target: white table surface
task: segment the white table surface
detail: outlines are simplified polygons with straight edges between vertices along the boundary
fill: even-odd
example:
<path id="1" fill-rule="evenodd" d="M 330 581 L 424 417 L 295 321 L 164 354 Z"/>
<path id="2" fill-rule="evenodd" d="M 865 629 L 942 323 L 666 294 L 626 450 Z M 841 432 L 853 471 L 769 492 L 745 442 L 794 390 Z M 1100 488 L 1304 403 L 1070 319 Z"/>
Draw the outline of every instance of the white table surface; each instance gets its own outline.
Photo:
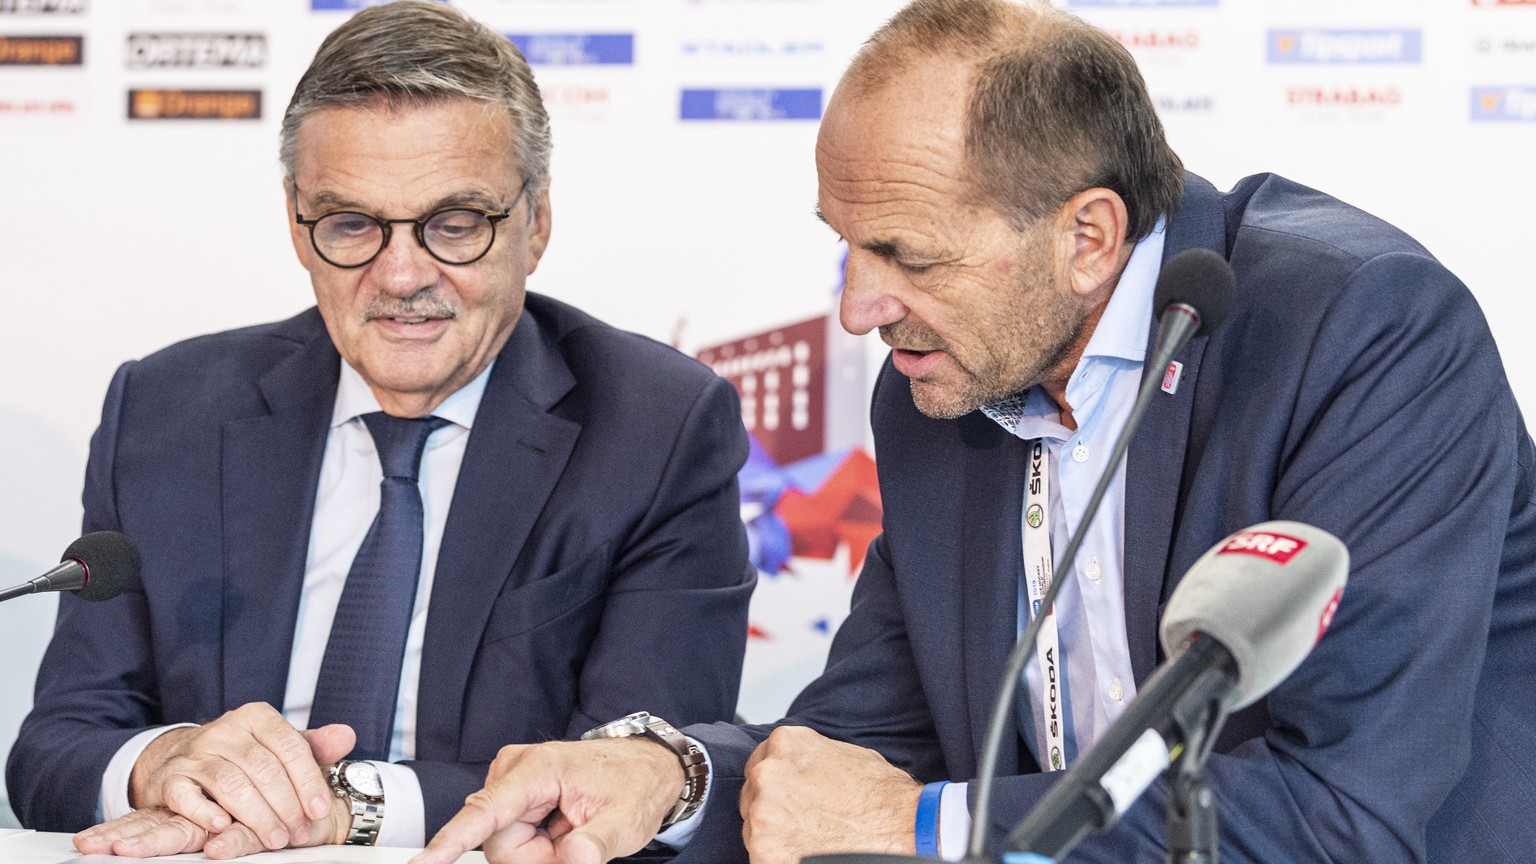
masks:
<path id="1" fill-rule="evenodd" d="M 0 862 L 7 864 L 103 864 L 141 860 L 114 856 L 82 855 L 73 847 L 70 834 L 23 831 L 0 832 Z M 264 864 L 404 864 L 420 849 L 329 846 L 261 853 L 234 860 Z M 199 861 L 207 860 L 201 853 L 193 853 L 149 860 Z M 460 858 L 461 864 L 484 864 L 485 858 L 481 852 L 470 852 Z"/>

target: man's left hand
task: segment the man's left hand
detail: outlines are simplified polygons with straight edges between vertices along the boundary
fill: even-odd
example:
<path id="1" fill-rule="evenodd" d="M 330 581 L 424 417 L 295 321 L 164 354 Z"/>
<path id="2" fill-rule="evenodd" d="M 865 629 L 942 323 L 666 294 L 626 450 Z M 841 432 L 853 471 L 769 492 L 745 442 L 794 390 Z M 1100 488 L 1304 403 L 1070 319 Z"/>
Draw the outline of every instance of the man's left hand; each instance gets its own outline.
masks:
<path id="1" fill-rule="evenodd" d="M 202 851 L 209 859 L 228 859 L 266 851 L 251 829 L 238 822 L 214 836 L 185 817 L 162 807 L 134 811 L 124 816 L 93 827 L 75 836 L 74 844 L 81 853 L 141 858 Z M 333 803 L 329 816 L 310 823 L 310 845 L 342 842 L 351 820 L 350 809 Z"/>
<path id="2" fill-rule="evenodd" d="M 236 821 L 214 835 L 184 816 L 164 807 L 153 807 L 134 811 L 76 834 L 72 842 L 82 854 L 142 858 L 202 851 L 209 859 L 229 859 L 264 851 L 265 847 L 250 828 Z M 310 821 L 307 842 L 290 844 L 296 846 L 307 846 L 342 843 L 351 825 L 351 809 L 329 795 L 330 808 L 322 818 Z M 337 725 L 302 732 L 315 758 L 327 764 L 352 748 L 354 740 L 350 729 Z"/>
<path id="3" fill-rule="evenodd" d="M 744 823 L 743 836 L 752 864 L 793 864 L 806 855 L 846 852 L 915 853 L 914 824 L 922 784 L 872 750 L 832 740 L 804 727 L 780 727 L 754 751 L 745 768 L 745 784 L 739 801 Z"/>

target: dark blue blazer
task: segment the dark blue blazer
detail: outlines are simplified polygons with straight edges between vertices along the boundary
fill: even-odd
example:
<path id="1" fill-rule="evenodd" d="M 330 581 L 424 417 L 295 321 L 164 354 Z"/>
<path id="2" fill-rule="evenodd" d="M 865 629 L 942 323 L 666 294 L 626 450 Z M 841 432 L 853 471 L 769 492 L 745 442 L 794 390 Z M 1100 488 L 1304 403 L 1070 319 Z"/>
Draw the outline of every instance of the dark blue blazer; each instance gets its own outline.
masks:
<path id="1" fill-rule="evenodd" d="M 1277 176 L 1247 177 L 1226 195 L 1192 175 L 1167 235 L 1165 257 L 1200 245 L 1231 260 L 1239 294 L 1224 327 L 1183 350 L 1184 376 L 1176 395 L 1158 394 L 1128 453 L 1124 549 L 1126 622 L 1135 677 L 1143 682 L 1161 660 L 1156 633 L 1161 610 L 1188 566 L 1228 533 L 1268 519 L 1295 519 L 1335 533 L 1350 549 L 1353 570 L 1332 628 L 1303 665 L 1267 698 L 1230 718 L 1208 769 L 1218 803 L 1224 862 L 1528 862 L 1536 851 L 1536 509 L 1533 504 L 1532 449 L 1484 319 L 1468 291 L 1412 239 L 1375 218 Z M 972 780 L 1004 658 L 1014 642 L 1025 445 L 976 411 L 953 422 L 925 418 L 914 409 L 906 380 L 886 365 L 871 406 L 886 530 L 873 544 L 824 674 L 799 696 L 787 721 L 878 750 L 922 781 Z M 734 799 L 744 758 L 767 731 L 719 726 L 687 730 L 708 744 L 719 781 L 700 832 L 684 854 L 709 863 L 743 859 Z M 1085 841 L 1069 862 L 1163 862 L 1165 789 L 1160 782 L 1108 832 Z M 994 836 L 1018 822 L 1054 781 L 1011 739 L 1004 746 Z"/>
<path id="2" fill-rule="evenodd" d="M 440 549 L 421 662 L 414 769 L 422 784 L 429 838 L 483 782 L 486 770 L 501 745 L 572 737 L 599 723 L 642 708 L 679 723 L 730 719 L 735 706 L 754 571 L 748 566 L 735 477 L 748 452 L 735 391 L 707 369 L 659 343 L 614 329 L 564 304 L 529 293 L 526 309 L 493 369 L 469 439 Z M 122 367 L 113 380 L 90 453 L 84 497 L 86 530 L 121 530 L 139 543 L 144 559 L 143 588 L 101 604 L 62 597 L 57 629 L 38 676 L 35 708 L 23 725 L 6 772 L 12 801 L 23 825 L 70 832 L 92 824 L 102 772 L 119 746 L 146 726 L 207 719 L 251 701 L 282 705 L 319 471 L 338 379 L 339 357 L 314 309 L 285 322 L 194 339 Z"/>

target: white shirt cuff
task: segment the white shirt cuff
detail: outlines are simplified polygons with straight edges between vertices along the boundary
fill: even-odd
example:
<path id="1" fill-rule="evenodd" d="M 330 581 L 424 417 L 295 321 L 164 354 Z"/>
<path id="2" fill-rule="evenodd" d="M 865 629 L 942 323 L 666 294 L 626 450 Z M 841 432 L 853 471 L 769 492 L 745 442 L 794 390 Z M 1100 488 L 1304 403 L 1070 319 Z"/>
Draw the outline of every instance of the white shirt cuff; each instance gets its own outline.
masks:
<path id="1" fill-rule="evenodd" d="M 967 783 L 949 783 L 941 792 L 939 810 L 939 856 L 946 861 L 958 861 L 965 857 L 972 821 L 968 808 Z"/>
<path id="2" fill-rule="evenodd" d="M 668 827 L 655 836 L 655 840 L 677 850 L 682 850 L 696 833 L 714 790 L 712 762 L 707 749 L 698 741 L 690 737 L 686 738 L 701 751 L 710 770 L 711 781 L 706 787 L 703 801 L 700 806 L 691 816 Z"/>
<path id="3" fill-rule="evenodd" d="M 410 767 L 384 762 L 372 762 L 379 770 L 385 798 L 385 811 L 375 846 L 421 848 L 426 844 L 425 830 L 424 801 L 419 779 Z"/>
<path id="4" fill-rule="evenodd" d="M 133 810 L 129 802 L 129 791 L 132 770 L 142 753 L 153 740 L 173 729 L 191 727 L 198 724 L 183 723 L 149 728 L 131 738 L 123 744 L 111 760 L 104 772 L 100 789 L 98 817 L 102 821 L 107 821 L 125 816 Z"/>

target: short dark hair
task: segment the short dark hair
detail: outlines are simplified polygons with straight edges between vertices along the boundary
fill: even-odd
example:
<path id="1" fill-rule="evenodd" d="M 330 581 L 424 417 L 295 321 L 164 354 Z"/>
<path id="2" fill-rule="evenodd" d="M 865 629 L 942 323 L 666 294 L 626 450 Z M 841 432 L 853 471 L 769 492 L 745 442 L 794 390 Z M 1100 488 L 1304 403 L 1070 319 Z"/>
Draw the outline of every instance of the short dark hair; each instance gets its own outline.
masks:
<path id="1" fill-rule="evenodd" d="M 913 56 L 951 55 L 974 64 L 965 130 L 968 184 L 977 198 L 1010 218 L 1019 227 L 1052 212 L 1071 196 L 1091 186 L 1109 188 L 1124 200 L 1128 213 L 1127 240 L 1140 240 L 1153 231 L 1159 218 L 1171 216 L 1181 200 L 1184 169 L 1168 142 L 1140 72 L 1130 54 L 1111 36 L 1071 15 L 1039 2 L 1022 4 L 1003 0 L 913 0 L 872 36 L 854 60 L 847 79 L 865 92 L 886 85 Z"/>
<path id="2" fill-rule="evenodd" d="M 365 107 L 381 102 L 392 107 L 428 104 L 457 97 L 474 99 L 506 109 L 513 125 L 513 155 L 528 185 L 529 198 L 536 201 L 547 186 L 551 141 L 547 112 L 528 63 L 517 47 L 495 30 L 442 3 L 419 0 L 400 0 L 360 11 L 328 35 L 296 87 L 282 121 L 280 155 L 286 176 L 291 178 L 296 167 L 298 126 L 311 111 L 331 107 Z"/>

